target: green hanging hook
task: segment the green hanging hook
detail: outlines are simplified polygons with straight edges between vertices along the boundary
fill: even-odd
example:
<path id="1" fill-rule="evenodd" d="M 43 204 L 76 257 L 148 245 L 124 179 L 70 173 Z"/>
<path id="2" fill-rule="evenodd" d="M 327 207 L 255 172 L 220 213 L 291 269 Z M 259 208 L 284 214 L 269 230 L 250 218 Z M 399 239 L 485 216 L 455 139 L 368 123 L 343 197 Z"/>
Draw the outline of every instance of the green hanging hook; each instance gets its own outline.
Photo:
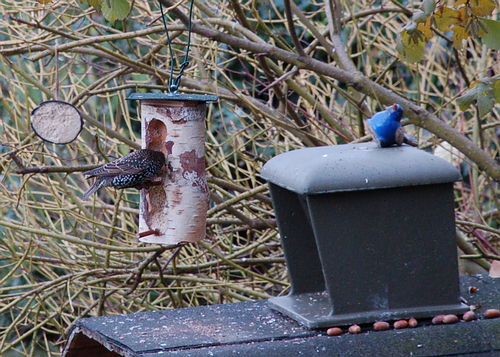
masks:
<path id="1" fill-rule="evenodd" d="M 163 23 L 166 34 L 170 57 L 170 71 L 168 83 L 168 94 L 176 94 L 180 85 L 181 79 L 183 75 L 185 70 L 189 64 L 189 52 L 191 43 L 192 25 L 192 16 L 194 0 L 191 0 L 189 12 L 188 33 L 188 40 L 185 53 L 184 58 L 180 66 L 179 72 L 176 78 L 174 79 L 175 60 L 171 44 L 171 40 L 169 34 L 167 26 L 166 19 L 163 8 L 162 2 L 159 0 L 160 9 Z"/>

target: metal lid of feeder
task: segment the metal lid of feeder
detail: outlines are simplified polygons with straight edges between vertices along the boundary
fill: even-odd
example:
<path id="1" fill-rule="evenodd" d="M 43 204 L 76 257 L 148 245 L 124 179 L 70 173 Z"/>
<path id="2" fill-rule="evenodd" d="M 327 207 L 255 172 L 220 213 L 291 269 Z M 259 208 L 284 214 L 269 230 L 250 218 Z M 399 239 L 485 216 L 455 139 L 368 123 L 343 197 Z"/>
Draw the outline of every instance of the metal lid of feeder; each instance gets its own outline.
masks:
<path id="1" fill-rule="evenodd" d="M 306 148 L 287 152 L 273 158 L 265 164 L 261 173 L 262 177 L 271 183 L 300 194 L 314 194 L 377 189 L 397 187 L 444 183 L 461 180 L 461 175 L 451 164 L 440 158 L 415 148 L 408 146 L 380 148 L 374 143 L 352 144 Z"/>
<path id="2" fill-rule="evenodd" d="M 197 94 L 189 94 L 167 93 L 141 93 L 136 92 L 129 94 L 126 100 L 147 100 L 170 101 L 187 101 L 210 102 L 216 102 L 219 97 L 215 95 Z"/>

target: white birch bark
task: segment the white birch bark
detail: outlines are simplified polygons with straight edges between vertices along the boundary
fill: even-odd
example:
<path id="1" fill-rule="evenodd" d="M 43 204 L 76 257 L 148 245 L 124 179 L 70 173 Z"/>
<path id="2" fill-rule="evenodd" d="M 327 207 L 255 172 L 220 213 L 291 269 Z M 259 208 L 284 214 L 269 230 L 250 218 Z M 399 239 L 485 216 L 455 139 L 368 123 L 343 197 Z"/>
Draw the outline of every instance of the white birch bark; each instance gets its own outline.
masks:
<path id="1" fill-rule="evenodd" d="M 195 242 L 204 238 L 206 229 L 206 215 L 208 208 L 208 189 L 206 181 L 205 162 L 205 118 L 206 106 L 205 102 L 154 101 L 143 100 L 141 104 L 142 136 L 142 147 L 149 149 L 161 151 L 166 155 L 169 169 L 164 172 L 162 185 L 141 190 L 139 226 L 139 232 L 159 229 L 160 235 L 149 235 L 139 239 L 143 242 L 169 245 L 181 242 Z"/>

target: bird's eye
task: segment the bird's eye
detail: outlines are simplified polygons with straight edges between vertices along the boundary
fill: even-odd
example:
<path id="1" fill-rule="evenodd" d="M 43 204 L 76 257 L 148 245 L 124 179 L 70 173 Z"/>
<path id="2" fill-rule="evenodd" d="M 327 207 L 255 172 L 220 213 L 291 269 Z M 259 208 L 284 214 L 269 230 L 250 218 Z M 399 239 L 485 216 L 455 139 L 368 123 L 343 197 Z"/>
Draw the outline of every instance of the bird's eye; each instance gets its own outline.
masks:
<path id="1" fill-rule="evenodd" d="M 392 107 L 393 110 L 398 110 L 398 105 L 396 104 L 395 103 Z"/>

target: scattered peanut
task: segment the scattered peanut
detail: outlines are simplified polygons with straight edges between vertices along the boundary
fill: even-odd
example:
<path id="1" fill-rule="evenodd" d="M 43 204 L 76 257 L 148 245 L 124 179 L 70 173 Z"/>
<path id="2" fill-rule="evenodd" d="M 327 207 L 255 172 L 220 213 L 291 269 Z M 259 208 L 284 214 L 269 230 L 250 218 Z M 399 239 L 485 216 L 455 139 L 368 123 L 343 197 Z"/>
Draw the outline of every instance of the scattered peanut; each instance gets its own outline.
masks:
<path id="1" fill-rule="evenodd" d="M 395 329 L 400 329 L 407 328 L 409 324 L 408 321 L 404 320 L 399 320 L 395 322 L 394 323 L 393 325 Z"/>
<path id="2" fill-rule="evenodd" d="M 469 286 L 468 289 L 469 294 L 472 294 L 478 291 L 478 288 L 474 286 Z"/>
<path id="3" fill-rule="evenodd" d="M 476 314 L 472 311 L 469 311 L 465 312 L 462 318 L 465 321 L 471 321 L 476 319 Z"/>
<path id="4" fill-rule="evenodd" d="M 414 318 L 410 318 L 408 321 L 409 327 L 413 328 L 417 327 L 418 323 L 418 321 Z"/>
<path id="5" fill-rule="evenodd" d="M 361 327 L 359 325 L 353 324 L 355 325 L 350 326 L 348 330 L 349 332 L 349 333 L 353 334 L 357 334 L 361 332 Z"/>
<path id="6" fill-rule="evenodd" d="M 445 315 L 439 315 L 435 316 L 432 320 L 432 324 L 442 324 L 443 322 L 443 318 L 444 320 Z"/>
<path id="7" fill-rule="evenodd" d="M 343 330 L 341 328 L 337 327 L 332 327 L 327 330 L 327 335 L 330 336 L 338 336 L 342 334 L 343 332 Z"/>
<path id="8" fill-rule="evenodd" d="M 389 323 L 388 323 L 384 321 L 378 321 L 373 324 L 373 329 L 376 331 L 381 331 L 389 329 L 390 326 Z"/>
<path id="9" fill-rule="evenodd" d="M 457 323 L 459 320 L 457 316 L 453 314 L 449 314 L 444 316 L 443 321 L 444 324 L 450 324 Z"/>
<path id="10" fill-rule="evenodd" d="M 495 318 L 500 317 L 500 310 L 496 309 L 487 309 L 483 314 L 485 318 Z"/>

